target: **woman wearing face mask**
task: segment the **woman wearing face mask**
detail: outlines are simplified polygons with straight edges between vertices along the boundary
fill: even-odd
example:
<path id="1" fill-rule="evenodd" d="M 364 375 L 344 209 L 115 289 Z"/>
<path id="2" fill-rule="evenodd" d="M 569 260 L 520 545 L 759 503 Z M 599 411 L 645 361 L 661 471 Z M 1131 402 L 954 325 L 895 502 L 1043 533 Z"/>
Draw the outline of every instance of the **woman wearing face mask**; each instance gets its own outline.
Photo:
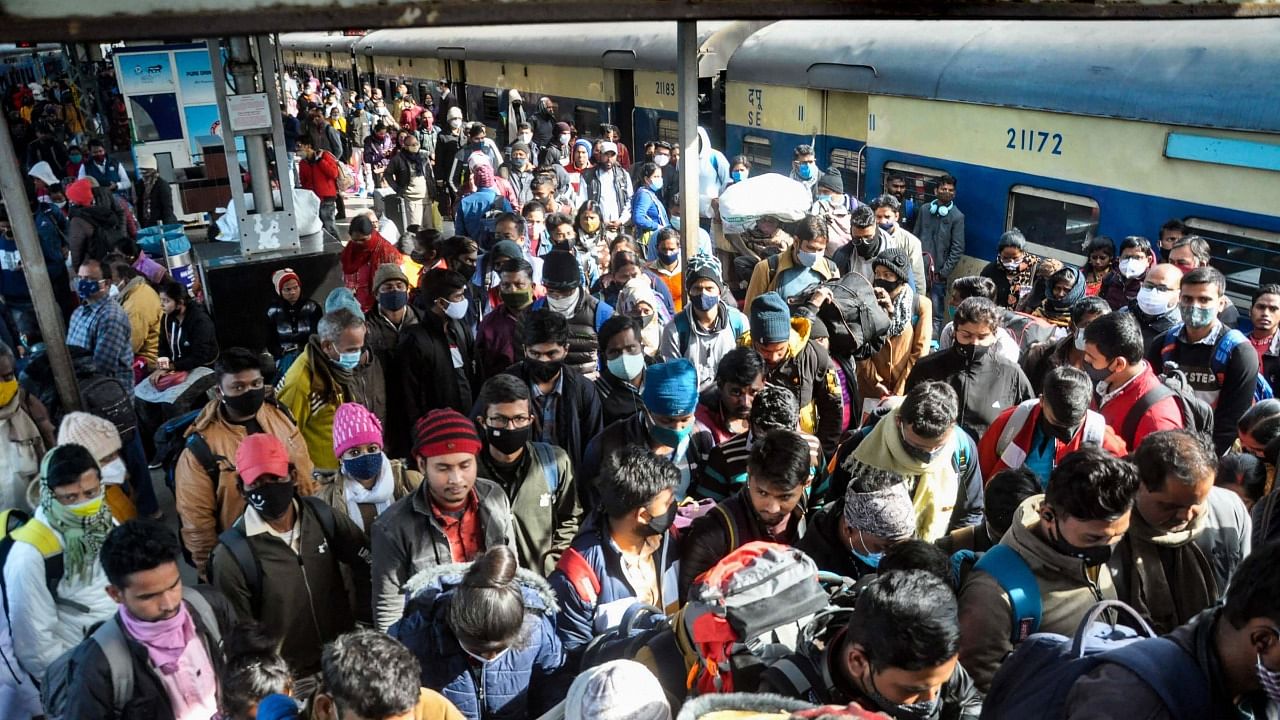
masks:
<path id="1" fill-rule="evenodd" d="M 409 580 L 409 599 L 404 618 L 390 628 L 390 635 L 404 644 L 422 663 L 422 686 L 439 691 L 469 719 L 539 717 L 564 698 L 572 678 L 556 631 L 555 614 L 558 606 L 551 588 L 539 575 L 518 567 L 515 553 L 507 546 L 494 547 L 468 565 L 444 565 L 426 570 Z"/>
<path id="2" fill-rule="evenodd" d="M 405 467 L 403 461 L 390 459 L 385 455 L 382 424 L 374 414 L 358 403 L 347 403 L 340 406 L 335 414 L 333 429 L 334 454 L 339 458 L 340 468 L 337 474 L 322 479 L 318 495 L 338 513 L 346 516 L 367 534 L 371 531 L 374 520 L 393 503 L 413 491 L 422 481 L 421 474 Z"/>
<path id="3" fill-rule="evenodd" d="M 655 244 L 655 259 L 648 263 L 647 268 L 662 280 L 671 294 L 675 311 L 680 312 L 683 307 L 683 275 L 680 260 L 680 247 L 681 239 L 678 231 L 672 228 L 664 228 L 657 233 Z"/>
<path id="4" fill-rule="evenodd" d="M 904 250 L 890 249 L 882 252 L 872 260 L 874 275 L 873 284 L 878 302 L 889 316 L 888 340 L 873 357 L 857 361 L 857 376 L 864 402 L 863 412 L 868 412 L 886 397 L 902 395 L 908 378 L 917 361 L 929 348 L 932 332 L 932 318 L 931 305 L 927 297 L 917 295 L 909 286 L 907 280 L 911 272 L 909 257 Z"/>
<path id="5" fill-rule="evenodd" d="M 1084 350 L 1085 346 L 1084 333 L 1086 327 L 1099 317 L 1110 313 L 1110 308 L 1103 299 L 1095 297 L 1085 297 L 1074 303 L 1067 312 L 1068 323 L 1065 337 L 1038 342 L 1028 348 L 1018 361 L 1036 393 L 1040 392 L 1042 382 L 1050 371 L 1058 367 L 1067 366 L 1083 369 L 1085 365 Z"/>
<path id="6" fill-rule="evenodd" d="M 1103 282 L 1107 276 L 1116 271 L 1115 262 L 1115 245 L 1113 240 L 1106 236 L 1098 236 L 1089 241 L 1085 249 L 1087 263 L 1081 268 L 1085 277 L 1085 294 L 1090 297 L 1099 295 Z"/>
<path id="7" fill-rule="evenodd" d="M 1104 278 L 1099 294 L 1108 302 L 1113 310 L 1118 310 L 1137 298 L 1146 274 L 1158 261 L 1155 251 L 1147 238 L 1139 236 L 1127 236 L 1120 242 L 1120 253 L 1117 272 L 1111 274 Z"/>
<path id="8" fill-rule="evenodd" d="M 17 379 L 16 360 L 12 351 L 0 342 L 0 508 L 17 508 L 30 513 L 33 504 L 28 498 L 28 489 L 38 474 L 40 460 L 47 449 L 53 446 L 55 433 L 47 409 L 39 399 L 20 387 Z M 120 443 L 117 433 L 116 445 L 117 451 Z"/>
<path id="9" fill-rule="evenodd" d="M 137 516 L 137 510 L 130 496 L 130 485 L 127 469 L 122 454 L 122 445 L 118 430 L 111 421 L 85 412 L 73 412 L 65 415 L 58 429 L 58 444 L 77 444 L 89 449 L 99 466 L 104 492 L 104 500 L 114 520 L 120 524 Z"/>
<path id="10" fill-rule="evenodd" d="M 647 162 L 642 165 L 640 172 L 640 183 L 632 199 L 631 210 L 631 220 L 636 229 L 637 239 L 643 246 L 648 246 L 653 236 L 671 223 L 662 199 L 661 193 L 664 186 L 664 182 L 661 169 L 655 163 Z"/>
<path id="11" fill-rule="evenodd" d="M 1032 290 L 1036 271 L 1040 259 L 1026 251 L 1027 239 L 1015 228 L 1002 234 L 997 244 L 997 259 L 989 264 L 979 274 L 990 279 L 996 284 L 995 302 L 1003 308 L 1014 309 Z"/>
<path id="12" fill-rule="evenodd" d="M 750 175 L 752 165 L 749 158 L 744 155 L 734 156 L 731 162 L 729 177 L 729 184 L 732 185 L 747 179 Z"/>
<path id="13" fill-rule="evenodd" d="M 670 317 L 645 278 L 641 277 L 629 281 L 619 294 L 616 309 L 618 313 L 636 318 L 642 326 L 641 339 L 644 353 L 647 358 L 656 358 L 659 351 L 659 344 L 663 327 L 670 321 Z"/>
<path id="14" fill-rule="evenodd" d="M 1039 317 L 1060 328 L 1067 328 L 1070 324 L 1071 309 L 1085 298 L 1084 274 L 1076 267 L 1063 267 L 1057 260 L 1046 260 L 1042 265 L 1042 271 L 1058 267 L 1041 280 L 1037 280 L 1037 288 L 1028 298 L 1023 307 L 1027 308 L 1029 303 L 1034 302 L 1034 306 L 1029 308 L 1032 315 Z"/>

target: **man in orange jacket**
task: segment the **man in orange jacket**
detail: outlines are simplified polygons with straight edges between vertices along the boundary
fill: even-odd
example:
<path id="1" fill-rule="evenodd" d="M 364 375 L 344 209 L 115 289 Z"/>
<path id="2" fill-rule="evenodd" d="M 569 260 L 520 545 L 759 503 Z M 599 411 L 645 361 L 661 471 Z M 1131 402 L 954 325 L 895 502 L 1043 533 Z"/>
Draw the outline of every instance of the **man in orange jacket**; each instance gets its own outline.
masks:
<path id="1" fill-rule="evenodd" d="M 1042 485 L 1047 485 L 1050 473 L 1064 457 L 1086 445 L 1095 445 L 1120 458 L 1127 454 L 1127 445 L 1106 423 L 1102 415 L 1088 408 L 1092 399 L 1091 383 L 1084 372 L 1068 366 L 1053 369 L 1045 378 L 1041 398 L 1029 400 L 1007 409 L 997 417 L 979 443 L 978 454 L 984 478 L 990 478 L 1001 470 L 1024 467 L 1037 474 Z"/>

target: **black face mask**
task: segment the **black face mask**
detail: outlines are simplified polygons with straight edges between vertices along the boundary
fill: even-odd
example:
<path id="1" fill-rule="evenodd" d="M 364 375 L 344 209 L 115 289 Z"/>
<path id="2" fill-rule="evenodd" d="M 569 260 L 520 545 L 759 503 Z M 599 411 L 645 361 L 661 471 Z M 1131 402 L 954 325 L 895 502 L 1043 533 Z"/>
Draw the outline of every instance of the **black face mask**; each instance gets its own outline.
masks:
<path id="1" fill-rule="evenodd" d="M 246 418 L 255 416 L 264 403 L 265 397 L 265 388 L 256 388 L 237 396 L 222 396 L 222 402 L 229 412 L 238 417 Z"/>
<path id="2" fill-rule="evenodd" d="M 1039 420 L 1040 428 L 1044 434 L 1064 444 L 1071 442 L 1075 435 L 1079 427 L 1082 418 L 1078 419 L 1066 426 L 1062 426 L 1051 424 L 1041 415 Z"/>
<path id="3" fill-rule="evenodd" d="M 983 358 L 990 350 L 991 346 L 981 346 L 974 344 L 964 345 L 957 343 L 953 345 L 953 350 L 967 363 L 977 362 Z"/>
<path id="4" fill-rule="evenodd" d="M 1109 545 L 1080 548 L 1066 541 L 1062 534 L 1059 524 L 1055 516 L 1054 524 L 1055 536 L 1052 543 L 1056 551 L 1064 555 L 1082 560 L 1089 567 L 1099 566 L 1105 564 L 1113 554 L 1113 546 Z"/>
<path id="5" fill-rule="evenodd" d="M 875 279 L 872 283 L 874 287 L 881 288 L 891 295 L 902 285 L 902 281 L 881 279 Z"/>
<path id="6" fill-rule="evenodd" d="M 486 440 L 491 447 L 504 454 L 509 455 L 524 447 L 531 437 L 532 425 L 521 428 L 513 428 L 499 429 L 486 426 L 485 431 Z"/>
<path id="7" fill-rule="evenodd" d="M 855 239 L 857 254 L 864 259 L 868 260 L 874 257 L 879 253 L 880 247 L 880 239 L 878 234 L 869 240 Z"/>
<path id="8" fill-rule="evenodd" d="M 472 264 L 462 264 L 460 263 L 453 269 L 460 274 L 469 282 L 470 282 L 476 271 L 476 266 Z"/>
<path id="9" fill-rule="evenodd" d="M 287 483 L 262 483 L 246 491 L 245 495 L 248 503 L 266 520 L 274 520 L 280 518 L 286 513 L 292 502 L 295 490 L 294 482 Z"/>
<path id="10" fill-rule="evenodd" d="M 677 504 L 672 502 L 664 514 L 653 518 L 644 526 L 639 530 L 643 535 L 650 536 L 664 535 L 673 525 L 677 512 Z"/>
<path id="11" fill-rule="evenodd" d="M 526 358 L 525 361 L 529 367 L 530 375 L 535 381 L 540 383 L 551 382 L 562 369 L 564 360 L 549 361 L 537 360 L 530 358 Z"/>

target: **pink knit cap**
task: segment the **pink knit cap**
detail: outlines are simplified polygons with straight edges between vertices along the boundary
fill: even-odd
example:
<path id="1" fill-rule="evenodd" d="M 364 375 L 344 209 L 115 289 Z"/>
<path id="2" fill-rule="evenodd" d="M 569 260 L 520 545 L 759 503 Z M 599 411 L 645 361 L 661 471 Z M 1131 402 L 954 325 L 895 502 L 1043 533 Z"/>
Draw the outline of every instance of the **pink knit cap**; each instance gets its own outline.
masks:
<path id="1" fill-rule="evenodd" d="M 362 405 L 357 403 L 345 403 L 338 408 L 335 414 L 333 424 L 334 455 L 341 457 L 344 452 L 352 447 L 370 444 L 383 445 L 383 430 L 380 422 L 374 414 Z"/>

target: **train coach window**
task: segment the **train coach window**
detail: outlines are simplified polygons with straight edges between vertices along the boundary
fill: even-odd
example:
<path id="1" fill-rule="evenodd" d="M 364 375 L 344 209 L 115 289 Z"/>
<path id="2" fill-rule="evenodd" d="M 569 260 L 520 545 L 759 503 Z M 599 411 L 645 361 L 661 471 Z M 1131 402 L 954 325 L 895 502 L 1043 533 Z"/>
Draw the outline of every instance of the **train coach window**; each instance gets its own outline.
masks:
<path id="1" fill-rule="evenodd" d="M 836 148 L 830 154 L 828 167 L 836 169 L 840 174 L 844 183 L 846 193 L 854 197 L 860 197 L 861 193 L 864 157 L 861 152 L 842 148 Z"/>
<path id="2" fill-rule="evenodd" d="M 1280 282 L 1280 233 L 1261 230 L 1198 218 L 1186 218 L 1185 223 L 1196 234 L 1206 239 L 1210 244 L 1211 264 L 1225 274 L 1228 280 L 1228 294 L 1238 306 L 1248 307 L 1254 290 L 1261 285 Z"/>
<path id="3" fill-rule="evenodd" d="M 881 175 L 882 181 L 881 194 L 888 193 L 889 180 L 894 177 L 901 177 L 907 182 L 907 192 L 909 197 L 914 197 L 922 205 L 932 201 L 936 195 L 936 189 L 938 182 L 948 172 L 939 169 L 896 162 L 886 162 Z"/>
<path id="4" fill-rule="evenodd" d="M 668 119 L 659 119 L 657 123 L 657 140 L 667 142 L 673 145 L 679 144 L 679 128 L 676 120 Z"/>
<path id="5" fill-rule="evenodd" d="M 574 106 L 574 123 L 580 137 L 594 138 L 599 130 L 599 111 L 595 108 L 587 106 Z"/>
<path id="6" fill-rule="evenodd" d="M 1016 185 L 1010 190 L 1007 213 L 1006 230 L 1015 227 L 1022 231 L 1034 251 L 1061 259 L 1079 262 L 1083 261 L 1082 250 L 1098 228 L 1099 206 L 1092 198 L 1022 185 Z"/>
<path id="7" fill-rule="evenodd" d="M 499 94 L 494 91 L 485 91 L 482 96 L 482 116 L 481 120 L 487 124 L 497 122 L 501 120 L 501 112 Z"/>
<path id="8" fill-rule="evenodd" d="M 743 153 L 752 162 L 752 173 L 759 174 L 772 168 L 772 154 L 771 141 L 764 137 L 748 135 L 743 137 Z"/>

